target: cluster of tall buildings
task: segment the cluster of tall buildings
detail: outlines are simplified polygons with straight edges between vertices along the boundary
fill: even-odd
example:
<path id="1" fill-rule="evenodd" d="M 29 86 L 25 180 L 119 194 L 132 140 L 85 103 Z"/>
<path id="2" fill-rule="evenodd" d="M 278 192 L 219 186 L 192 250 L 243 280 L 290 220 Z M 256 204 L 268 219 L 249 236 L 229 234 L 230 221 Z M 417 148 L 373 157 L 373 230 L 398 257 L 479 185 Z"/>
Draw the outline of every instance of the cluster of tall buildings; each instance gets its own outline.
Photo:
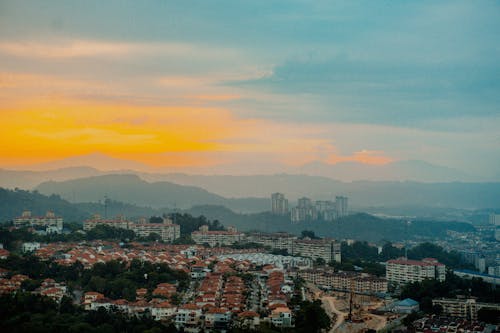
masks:
<path id="1" fill-rule="evenodd" d="M 294 207 L 289 210 L 289 203 L 284 194 L 280 193 L 273 193 L 271 196 L 271 210 L 272 214 L 283 216 L 290 216 L 291 221 L 294 223 L 306 221 L 314 221 L 316 220 L 331 221 L 348 215 L 348 198 L 344 196 L 336 196 L 335 201 L 317 201 L 313 202 L 310 198 L 304 197 L 300 198 L 296 207 Z"/>

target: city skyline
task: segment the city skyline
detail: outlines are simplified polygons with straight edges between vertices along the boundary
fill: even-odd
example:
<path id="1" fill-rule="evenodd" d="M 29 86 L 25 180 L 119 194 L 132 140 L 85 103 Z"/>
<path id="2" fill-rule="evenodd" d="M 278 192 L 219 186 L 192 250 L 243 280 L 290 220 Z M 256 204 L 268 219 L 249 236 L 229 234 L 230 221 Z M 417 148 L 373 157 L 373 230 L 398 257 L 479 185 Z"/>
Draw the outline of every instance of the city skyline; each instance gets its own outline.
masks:
<path id="1" fill-rule="evenodd" d="M 129 161 L 144 169 L 209 174 L 300 172 L 303 165 L 319 164 L 328 168 L 348 163 L 377 168 L 405 161 L 419 161 L 464 172 L 457 180 L 499 180 L 500 153 L 499 72 L 497 37 L 500 26 L 500 6 L 495 2 L 444 1 L 411 3 L 377 2 L 256 2 L 180 3 L 160 1 L 146 2 L 70 2 L 2 1 L 0 5 L 0 118 L 3 124 L 0 168 L 35 169 L 42 164 L 75 157 L 100 155 L 110 157 L 110 167 L 122 170 L 122 160 Z"/>

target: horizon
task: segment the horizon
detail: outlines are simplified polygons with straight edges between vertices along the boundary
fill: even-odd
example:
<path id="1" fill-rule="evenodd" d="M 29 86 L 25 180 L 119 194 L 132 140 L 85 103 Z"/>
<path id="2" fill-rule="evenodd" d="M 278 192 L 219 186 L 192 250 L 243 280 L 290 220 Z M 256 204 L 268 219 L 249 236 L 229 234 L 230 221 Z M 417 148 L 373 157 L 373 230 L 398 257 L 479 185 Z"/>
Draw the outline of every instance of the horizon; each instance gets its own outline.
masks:
<path id="1" fill-rule="evenodd" d="M 304 166 L 316 163 L 324 169 L 304 168 L 306 174 L 332 174 L 349 161 L 361 169 L 343 172 L 343 179 L 359 179 L 358 174 L 366 174 L 369 179 L 385 178 L 384 172 L 395 174 L 395 179 L 406 179 L 411 172 L 403 169 L 385 170 L 396 162 L 419 161 L 451 170 L 449 179 L 465 181 L 500 181 L 500 111 L 498 107 L 500 80 L 499 49 L 495 47 L 500 24 L 498 3 L 454 1 L 411 3 L 345 3 L 339 2 L 233 3 L 187 5 L 155 1 L 144 3 L 74 3 L 17 1 L 1 3 L 0 38 L 0 116 L 3 124 L 0 169 L 30 169 L 46 163 L 99 153 L 114 159 L 129 161 L 144 169 L 207 174 L 268 174 L 301 171 Z M 447 178 L 446 169 L 437 170 L 429 179 Z M 430 168 L 411 171 L 417 174 L 434 173 Z M 117 162 L 109 167 L 119 169 L 121 163 Z"/>
<path id="2" fill-rule="evenodd" d="M 245 171 L 229 172 L 220 171 L 216 168 L 207 168 L 203 167 L 189 168 L 165 167 L 154 167 L 131 160 L 113 158 L 108 155 L 99 152 L 50 161 L 44 163 L 3 167 L 0 166 L 0 170 L 6 172 L 31 172 L 40 174 L 58 172 L 69 170 L 90 169 L 97 171 L 97 175 L 89 176 L 76 174 L 66 180 L 99 176 L 125 174 L 136 175 L 146 174 L 155 175 L 177 175 L 208 177 L 244 177 L 277 176 L 283 175 L 292 176 L 325 177 L 332 180 L 346 183 L 367 181 L 380 182 L 404 182 L 443 183 L 460 182 L 467 183 L 493 183 L 500 182 L 500 179 L 491 179 L 475 177 L 462 173 L 458 170 L 428 163 L 424 161 L 416 160 L 393 161 L 383 165 L 365 165 L 361 162 L 353 161 L 338 162 L 334 164 L 323 163 L 322 161 L 313 161 L 297 167 L 284 166 L 278 170 L 271 170 L 252 172 Z M 399 177 L 388 174 L 389 169 L 382 175 L 380 167 L 401 166 L 403 171 L 405 166 L 415 167 L 418 169 L 406 171 L 409 173 Z M 432 179 L 431 174 L 424 177 L 417 175 L 423 170 L 431 172 L 435 170 L 453 172 L 457 174 L 444 179 Z M 345 167 L 349 169 L 359 167 L 358 172 L 345 173 Z M 332 166 L 331 170 L 324 169 L 317 171 L 307 166 L 327 168 Z M 366 175 L 370 167 L 379 167 L 371 174 Z M 456 176 L 466 175 L 466 179 L 460 179 Z M 429 168 L 420 170 L 419 171 L 419 167 Z"/>

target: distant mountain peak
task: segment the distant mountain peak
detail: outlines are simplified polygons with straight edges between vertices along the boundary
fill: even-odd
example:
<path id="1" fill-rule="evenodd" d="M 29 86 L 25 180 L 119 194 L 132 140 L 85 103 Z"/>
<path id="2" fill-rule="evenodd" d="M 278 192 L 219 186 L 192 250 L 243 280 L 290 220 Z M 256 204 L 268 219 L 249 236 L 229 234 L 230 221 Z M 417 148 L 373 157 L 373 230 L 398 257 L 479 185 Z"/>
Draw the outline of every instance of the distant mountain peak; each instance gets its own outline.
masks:
<path id="1" fill-rule="evenodd" d="M 305 164 L 300 167 L 300 172 L 310 175 L 327 177 L 344 181 L 372 180 L 375 181 L 406 181 L 429 182 L 468 181 L 481 181 L 480 177 L 476 177 L 459 170 L 452 168 L 433 164 L 426 161 L 418 160 L 399 160 L 382 165 L 373 165 L 352 161 L 331 164 L 320 161 L 315 161 Z"/>
<path id="2" fill-rule="evenodd" d="M 29 167 L 18 167 L 15 169 L 27 169 L 39 171 L 45 171 L 58 169 L 75 168 L 84 168 L 86 167 L 96 169 L 102 171 L 125 170 L 148 171 L 154 170 L 154 168 L 140 162 L 113 157 L 100 152 L 95 152 L 87 154 L 79 155 L 70 157 L 47 162 L 30 165 Z"/>

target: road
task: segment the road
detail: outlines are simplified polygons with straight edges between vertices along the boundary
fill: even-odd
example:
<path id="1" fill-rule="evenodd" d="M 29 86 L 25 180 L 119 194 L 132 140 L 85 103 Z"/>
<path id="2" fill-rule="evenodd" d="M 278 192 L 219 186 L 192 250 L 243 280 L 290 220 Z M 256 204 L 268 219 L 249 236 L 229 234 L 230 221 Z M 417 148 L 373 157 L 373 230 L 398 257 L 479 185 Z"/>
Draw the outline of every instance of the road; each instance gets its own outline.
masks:
<path id="1" fill-rule="evenodd" d="M 335 332 L 335 331 L 344 321 L 345 317 L 347 314 L 342 312 L 337 309 L 336 308 L 334 302 L 335 298 L 331 296 L 325 296 L 321 298 L 321 299 L 326 311 L 331 317 L 332 318 L 336 318 L 335 322 L 330 331 L 331 332 Z"/>

